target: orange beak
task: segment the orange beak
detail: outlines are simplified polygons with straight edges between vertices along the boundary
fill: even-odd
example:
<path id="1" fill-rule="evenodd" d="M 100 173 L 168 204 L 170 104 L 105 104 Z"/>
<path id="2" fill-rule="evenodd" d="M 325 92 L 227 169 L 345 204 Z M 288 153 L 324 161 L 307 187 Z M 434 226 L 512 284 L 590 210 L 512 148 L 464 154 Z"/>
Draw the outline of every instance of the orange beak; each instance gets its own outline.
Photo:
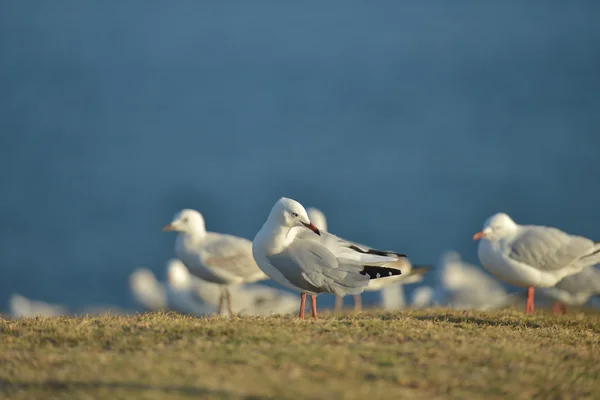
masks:
<path id="1" fill-rule="evenodd" d="M 483 231 L 479 231 L 481 232 L 478 232 L 474 234 L 472 239 L 475 240 L 479 240 L 485 237 L 485 235 Z"/>
<path id="2" fill-rule="evenodd" d="M 173 231 L 175 231 L 175 227 L 171 224 L 169 224 L 165 225 L 162 229 L 162 232 Z"/>
<path id="3" fill-rule="evenodd" d="M 320 236 L 320 232 L 319 230 L 315 225 L 311 223 L 307 224 L 303 222 L 301 222 L 305 227 L 311 230 L 315 233 Z"/>

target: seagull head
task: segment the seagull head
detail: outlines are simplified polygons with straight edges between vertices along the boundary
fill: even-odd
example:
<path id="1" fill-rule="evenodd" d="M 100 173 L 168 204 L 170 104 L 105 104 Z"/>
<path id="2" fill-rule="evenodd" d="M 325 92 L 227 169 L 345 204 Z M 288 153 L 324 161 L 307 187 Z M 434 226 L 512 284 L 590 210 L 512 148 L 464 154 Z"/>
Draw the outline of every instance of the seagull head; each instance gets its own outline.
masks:
<path id="1" fill-rule="evenodd" d="M 292 199 L 282 197 L 277 202 L 271 211 L 269 216 L 269 220 L 275 221 L 280 225 L 291 228 L 298 226 L 304 227 L 314 232 L 315 234 L 320 235 L 319 229 L 311 222 L 305 209 L 300 203 Z"/>
<path id="2" fill-rule="evenodd" d="M 189 287 L 191 282 L 191 277 L 189 272 L 183 263 L 178 259 L 173 259 L 168 261 L 167 266 L 167 281 L 169 285 L 175 288 L 179 288 L 183 289 Z"/>
<path id="3" fill-rule="evenodd" d="M 474 234 L 473 239 L 474 240 L 486 239 L 491 241 L 503 239 L 513 233 L 517 229 L 517 225 L 506 213 L 497 213 L 486 220 L 482 230 Z"/>
<path id="4" fill-rule="evenodd" d="M 186 233 L 203 232 L 205 231 L 205 224 L 203 216 L 198 211 L 190 209 L 184 209 L 176 214 L 171 222 L 162 228 L 162 231 L 173 231 Z"/>

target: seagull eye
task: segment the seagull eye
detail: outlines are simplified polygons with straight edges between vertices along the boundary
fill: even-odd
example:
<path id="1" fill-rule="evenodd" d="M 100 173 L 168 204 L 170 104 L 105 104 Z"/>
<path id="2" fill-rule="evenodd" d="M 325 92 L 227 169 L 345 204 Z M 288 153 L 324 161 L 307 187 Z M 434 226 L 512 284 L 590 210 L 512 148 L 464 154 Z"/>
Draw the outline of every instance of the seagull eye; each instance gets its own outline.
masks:
<path id="1" fill-rule="evenodd" d="M 292 213 L 292 215 L 294 218 L 298 217 L 298 214 L 296 213 Z"/>

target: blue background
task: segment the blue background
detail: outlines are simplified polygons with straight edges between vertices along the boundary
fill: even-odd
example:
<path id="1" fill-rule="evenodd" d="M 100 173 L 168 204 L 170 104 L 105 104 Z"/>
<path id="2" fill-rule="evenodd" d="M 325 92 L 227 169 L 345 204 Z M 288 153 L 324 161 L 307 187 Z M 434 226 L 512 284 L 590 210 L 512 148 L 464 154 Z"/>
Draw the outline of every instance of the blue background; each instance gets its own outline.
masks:
<path id="1" fill-rule="evenodd" d="M 72 305 L 105 303 L 131 307 L 126 278 L 137 265 L 148 265 L 162 277 L 165 262 L 173 253 L 173 235 L 159 232 L 179 208 L 192 207 L 204 213 L 208 229 L 253 238 L 278 197 L 285 196 L 326 211 L 332 232 L 356 241 L 404 252 L 419 263 L 435 263 L 444 250 L 457 249 L 469 261 L 476 261 L 476 244 L 470 239 L 490 214 L 504 210 L 518 222 L 551 225 L 599 240 L 600 167 L 597 162 L 600 146 L 600 3 L 591 1 L 547 2 L 542 6 L 520 2 L 438 2 L 370 2 L 293 4 L 258 2 L 219 4 L 192 1 L 80 2 L 0 2 L 0 311 L 11 293 Z"/>

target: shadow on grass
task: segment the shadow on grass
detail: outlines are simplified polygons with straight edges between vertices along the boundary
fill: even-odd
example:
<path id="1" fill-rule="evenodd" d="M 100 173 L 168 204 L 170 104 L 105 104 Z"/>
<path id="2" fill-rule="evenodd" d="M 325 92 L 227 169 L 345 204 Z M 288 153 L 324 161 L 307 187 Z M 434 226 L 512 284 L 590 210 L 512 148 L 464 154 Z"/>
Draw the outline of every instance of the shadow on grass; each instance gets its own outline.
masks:
<path id="1" fill-rule="evenodd" d="M 539 328 L 546 326 L 538 321 L 513 319 L 498 319 L 468 316 L 439 315 L 411 316 L 414 320 L 445 322 L 449 322 L 455 324 L 465 324 L 463 323 L 474 324 L 480 326 L 497 326 L 516 327 Z"/>
<path id="2" fill-rule="evenodd" d="M 46 390 L 50 391 L 76 389 L 118 389 L 144 391 L 154 391 L 184 395 L 192 397 L 205 396 L 215 396 L 219 398 L 243 399 L 248 400 L 269 398 L 264 396 L 242 395 L 233 394 L 227 391 L 190 386 L 160 385 L 154 385 L 132 382 L 109 382 L 95 381 L 85 382 L 63 381 L 50 380 L 42 382 L 27 382 L 9 381 L 0 379 L 0 392 L 24 390 Z"/>

